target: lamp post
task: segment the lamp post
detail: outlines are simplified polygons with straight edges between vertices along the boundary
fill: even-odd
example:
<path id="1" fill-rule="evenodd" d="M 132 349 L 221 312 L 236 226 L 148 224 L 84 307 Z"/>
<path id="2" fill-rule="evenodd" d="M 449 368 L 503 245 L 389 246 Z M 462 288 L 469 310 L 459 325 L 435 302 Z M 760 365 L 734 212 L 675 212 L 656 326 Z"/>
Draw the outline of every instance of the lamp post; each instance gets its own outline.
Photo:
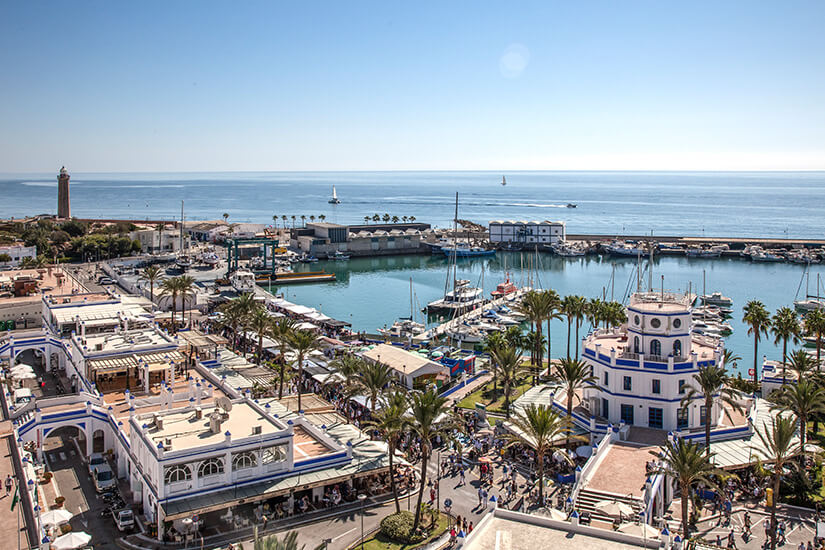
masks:
<path id="1" fill-rule="evenodd" d="M 363 550 L 364 546 L 364 509 L 365 505 L 366 495 L 362 493 L 357 496 L 358 499 L 361 503 L 361 550 Z"/>

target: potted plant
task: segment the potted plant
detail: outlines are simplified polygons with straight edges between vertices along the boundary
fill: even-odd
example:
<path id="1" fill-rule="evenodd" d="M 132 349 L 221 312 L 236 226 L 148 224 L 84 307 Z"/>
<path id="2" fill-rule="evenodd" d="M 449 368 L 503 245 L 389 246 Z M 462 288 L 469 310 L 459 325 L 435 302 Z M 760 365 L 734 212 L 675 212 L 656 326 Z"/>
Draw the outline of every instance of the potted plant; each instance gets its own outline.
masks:
<path id="1" fill-rule="evenodd" d="M 53 476 L 53 474 L 51 471 L 47 471 L 43 473 L 42 480 L 42 484 L 49 484 Z"/>
<path id="2" fill-rule="evenodd" d="M 63 505 L 65 501 L 65 497 L 61 495 L 61 496 L 56 497 L 54 501 L 55 503 L 55 507 L 60 509 Z"/>

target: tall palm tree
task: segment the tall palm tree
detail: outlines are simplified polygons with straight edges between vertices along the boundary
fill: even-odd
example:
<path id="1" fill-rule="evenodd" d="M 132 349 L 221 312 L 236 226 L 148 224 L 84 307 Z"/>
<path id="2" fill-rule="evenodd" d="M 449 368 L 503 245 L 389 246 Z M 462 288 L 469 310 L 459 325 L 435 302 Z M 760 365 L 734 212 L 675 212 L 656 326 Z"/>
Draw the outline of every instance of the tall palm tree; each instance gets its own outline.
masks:
<path id="1" fill-rule="evenodd" d="M 720 405 L 727 404 L 737 411 L 742 413 L 742 408 L 736 400 L 737 392 L 729 386 L 730 379 L 724 366 L 712 364 L 699 368 L 698 373 L 694 374 L 692 383 L 688 385 L 686 393 L 680 403 L 680 408 L 689 407 L 694 399 L 704 399 L 705 415 L 705 451 L 710 454 L 710 441 L 712 410 L 715 401 Z"/>
<path id="2" fill-rule="evenodd" d="M 546 314 L 545 318 L 547 329 L 547 345 L 548 373 L 551 368 L 552 361 L 551 354 L 551 321 L 556 320 L 561 320 L 563 315 L 561 308 L 561 300 L 557 292 L 551 288 L 543 292 L 543 300 L 547 302 L 546 307 Z"/>
<path id="3" fill-rule="evenodd" d="M 814 360 L 805 350 L 801 349 L 790 355 L 789 367 L 794 371 L 797 380 L 800 380 L 807 376 L 810 376 L 815 367 Z"/>
<path id="4" fill-rule="evenodd" d="M 731 370 L 735 369 L 738 363 L 742 358 L 731 350 L 727 349 L 723 352 L 721 364 L 726 369 L 730 366 Z"/>
<path id="5" fill-rule="evenodd" d="M 318 216 L 318 218 L 321 222 L 325 221 L 326 217 L 326 215 L 322 214 Z"/>
<path id="6" fill-rule="evenodd" d="M 377 222 L 381 221 L 381 216 L 377 213 L 372 216 L 372 221 Z"/>
<path id="7" fill-rule="evenodd" d="M 787 365 L 787 350 L 789 340 L 793 343 L 798 342 L 801 329 L 796 313 L 791 308 L 785 307 L 781 307 L 773 316 L 771 329 L 775 337 L 774 343 L 778 344 L 781 340 L 783 344 L 783 358 L 782 362 L 783 366 L 783 385 L 785 382 L 785 372 Z"/>
<path id="8" fill-rule="evenodd" d="M 311 215 L 309 216 L 310 222 L 314 222 L 316 217 L 314 216 L 316 215 Z"/>
<path id="9" fill-rule="evenodd" d="M 291 337 L 296 328 L 296 322 L 285 316 L 277 319 L 273 324 L 271 328 L 271 333 L 274 340 L 278 343 L 279 351 L 281 355 L 280 359 L 278 363 L 279 379 L 278 397 L 280 400 L 283 396 L 283 389 L 287 365 L 285 354 L 290 344 Z"/>
<path id="10" fill-rule="evenodd" d="M 599 298 L 593 298 L 588 300 L 585 312 L 587 319 L 595 329 L 599 328 L 600 323 L 604 319 L 605 307 L 605 302 Z"/>
<path id="11" fill-rule="evenodd" d="M 807 424 L 812 415 L 825 412 L 825 390 L 814 380 L 802 378 L 795 384 L 786 384 L 772 394 L 769 398 L 775 403 L 775 407 L 792 412 L 798 418 L 800 437 L 800 446 L 804 453 L 807 434 Z"/>
<path id="12" fill-rule="evenodd" d="M 172 312 L 171 321 L 173 333 L 175 330 L 175 326 L 177 307 L 177 300 L 181 286 L 180 284 L 179 277 L 174 277 L 163 280 L 160 286 L 161 290 L 160 294 L 163 296 L 168 296 L 171 301 L 171 308 Z"/>
<path id="13" fill-rule="evenodd" d="M 531 290 L 523 295 L 521 303 L 516 308 L 520 313 L 524 315 L 531 324 L 537 336 L 534 340 L 531 350 L 531 363 L 537 366 L 540 372 L 543 363 L 542 358 L 543 352 L 542 337 L 542 323 L 547 316 L 550 309 L 551 303 L 549 299 L 545 297 L 543 293 L 535 290 Z"/>
<path id="14" fill-rule="evenodd" d="M 574 399 L 576 399 L 576 392 L 583 389 L 587 385 L 597 382 L 598 378 L 592 375 L 592 368 L 585 362 L 567 357 L 560 360 L 552 379 L 561 385 L 566 395 L 567 420 L 572 427 L 572 416 Z"/>
<path id="15" fill-rule="evenodd" d="M 504 394 L 504 408 L 506 417 L 510 418 L 510 399 L 514 385 L 518 383 L 518 380 L 528 373 L 529 369 L 523 366 L 521 359 L 521 353 L 518 348 L 511 346 L 505 346 L 494 350 L 490 353 L 496 363 L 497 363 Z"/>
<path id="16" fill-rule="evenodd" d="M 226 223 L 229 217 L 229 213 L 223 213 L 222 216 L 224 220 L 225 224 Z"/>
<path id="17" fill-rule="evenodd" d="M 500 331 L 494 331 L 487 334 L 483 343 L 483 350 L 490 355 L 490 361 L 489 365 L 493 375 L 493 396 L 497 395 L 498 364 L 494 356 L 494 352 L 506 346 L 507 344 L 504 333 Z"/>
<path id="18" fill-rule="evenodd" d="M 415 216 L 409 216 L 409 220 L 411 223 L 415 222 L 416 219 Z"/>
<path id="19" fill-rule="evenodd" d="M 151 265 L 144 268 L 140 273 L 139 278 L 144 281 L 148 282 L 150 286 L 150 301 L 154 301 L 154 286 L 163 279 L 163 270 L 159 267 L 155 265 Z"/>
<path id="20" fill-rule="evenodd" d="M 804 320 L 805 330 L 807 334 L 816 337 L 816 354 L 817 370 L 819 370 L 821 362 L 821 358 L 822 338 L 825 333 L 825 310 L 820 309 L 816 309 L 806 313 Z"/>
<path id="21" fill-rule="evenodd" d="M 399 218 L 397 215 L 393 215 L 391 219 L 391 221 L 393 224 L 397 224 L 399 222 Z"/>
<path id="22" fill-rule="evenodd" d="M 539 506 L 544 506 L 544 462 L 545 456 L 553 447 L 554 442 L 560 438 L 569 436 L 571 427 L 567 419 L 563 418 L 551 407 L 531 403 L 520 411 L 511 419 L 511 423 L 517 428 L 516 435 L 509 436 L 510 440 L 533 448 L 536 453 L 539 487 Z"/>
<path id="23" fill-rule="evenodd" d="M 370 405 L 370 413 L 374 416 L 379 397 L 383 395 L 389 388 L 394 379 L 391 369 L 387 366 L 381 363 L 375 362 L 366 362 L 359 373 L 355 381 L 356 386 L 369 397 Z"/>
<path id="24" fill-rule="evenodd" d="M 422 505 L 422 499 L 426 488 L 428 463 L 432 450 L 432 441 L 438 436 L 446 437 L 455 426 L 451 418 L 436 421 L 442 414 L 448 412 L 447 398 L 438 396 L 434 390 L 430 389 L 426 392 L 413 394 L 410 406 L 411 414 L 406 420 L 406 424 L 412 434 L 418 437 L 421 443 L 421 465 L 420 488 L 418 495 L 412 532 L 416 532 L 420 524 Z"/>
<path id="25" fill-rule="evenodd" d="M 402 216 L 401 221 L 402 219 L 403 223 L 407 223 L 408 219 L 408 216 L 404 215 L 406 216 Z"/>
<path id="26" fill-rule="evenodd" d="M 219 308 L 222 314 L 221 324 L 225 327 L 229 329 L 232 335 L 231 344 L 232 351 L 236 350 L 238 342 L 239 327 L 243 326 L 246 314 L 237 304 L 234 300 L 221 305 Z"/>
<path id="27" fill-rule="evenodd" d="M 743 322 L 749 325 L 748 334 L 754 337 L 753 379 L 754 384 L 758 380 L 757 376 L 758 360 L 758 344 L 762 335 L 767 336 L 771 324 L 770 315 L 762 302 L 757 300 L 752 300 L 747 303 L 744 308 Z"/>
<path id="28" fill-rule="evenodd" d="M 532 330 L 523 336 L 523 340 L 526 345 L 525 347 L 532 350 L 537 349 L 542 350 L 546 341 L 543 335 L 535 331 Z M 533 385 L 538 384 L 539 375 L 541 370 L 536 360 L 531 354 L 532 381 Z"/>
<path id="29" fill-rule="evenodd" d="M 780 493 L 780 483 L 783 470 L 785 466 L 792 458 L 800 452 L 800 445 L 794 442 L 796 427 L 793 417 L 788 416 L 776 415 L 772 417 L 770 427 L 764 421 L 761 428 L 757 427 L 756 433 L 765 449 L 754 448 L 755 451 L 764 456 L 765 461 L 773 463 L 773 474 L 772 478 L 773 494 L 770 510 L 770 527 L 769 532 L 771 543 L 771 550 L 775 550 L 777 537 L 776 506 Z"/>
<path id="30" fill-rule="evenodd" d="M 391 216 L 387 213 L 385 213 L 381 218 L 385 223 L 389 223 L 391 219 Z"/>
<path id="31" fill-rule="evenodd" d="M 341 384 L 343 397 L 348 398 L 358 394 L 358 378 L 366 363 L 364 359 L 358 356 L 346 353 L 339 356 L 330 363 L 329 367 L 332 374 L 328 379 L 330 384 Z M 349 409 L 345 407 L 345 413 L 349 423 Z"/>
<path id="32" fill-rule="evenodd" d="M 560 309 L 566 318 L 568 326 L 567 329 L 567 340 L 566 357 L 570 359 L 570 348 L 572 329 L 572 325 L 574 320 L 573 315 L 571 312 L 574 306 L 575 296 L 571 295 L 568 295 L 561 299 Z"/>
<path id="33" fill-rule="evenodd" d="M 307 216 L 305 215 L 301 215 L 300 217 L 302 222 L 302 226 L 305 226 L 306 224 L 306 220 Z"/>
<path id="34" fill-rule="evenodd" d="M 586 316 L 588 302 L 586 298 L 575 294 L 570 301 L 568 315 L 574 319 L 575 323 L 575 335 L 576 347 L 575 358 L 579 359 L 579 351 L 580 347 L 579 332 L 580 327 Z"/>
<path id="35" fill-rule="evenodd" d="M 368 215 L 365 215 L 364 218 L 365 224 L 369 224 L 369 222 L 371 219 L 372 218 Z"/>
<path id="36" fill-rule="evenodd" d="M 274 226 L 277 230 L 278 219 L 279 221 L 279 217 L 277 214 L 272 216 Z"/>
<path id="37" fill-rule="evenodd" d="M 272 333 L 273 319 L 265 307 L 259 305 L 252 310 L 249 316 L 249 328 L 258 335 L 257 356 L 257 364 L 260 365 L 263 357 L 263 340 L 265 336 L 268 336 Z"/>
<path id="38" fill-rule="evenodd" d="M 394 455 L 400 439 L 406 428 L 406 411 L 409 404 L 405 392 L 396 389 L 387 396 L 386 404 L 381 410 L 374 414 L 373 419 L 367 425 L 379 432 L 387 443 L 389 455 L 389 472 L 391 488 L 395 503 L 396 513 L 400 513 L 400 506 L 394 472 Z"/>
<path id="39" fill-rule="evenodd" d="M 297 217 L 296 215 L 291 215 L 292 225 L 293 230 L 295 228 L 295 224 Z"/>
<path id="40" fill-rule="evenodd" d="M 188 275 L 182 275 L 178 277 L 178 295 L 181 297 L 182 303 L 181 313 L 182 317 L 182 325 L 185 325 L 185 313 L 187 301 L 193 299 L 195 295 L 195 279 Z"/>
<path id="41" fill-rule="evenodd" d="M 302 410 L 301 405 L 301 386 L 303 383 L 303 365 L 306 355 L 315 350 L 319 347 L 318 339 L 313 332 L 299 329 L 294 331 L 290 337 L 290 345 L 297 357 L 298 373 L 298 411 Z"/>
<path id="42" fill-rule="evenodd" d="M 688 539 L 689 527 L 688 517 L 690 496 L 693 486 L 700 483 L 712 488 L 718 486 L 712 477 L 722 472 L 710 462 L 715 453 L 705 453 L 700 444 L 684 440 L 678 440 L 660 448 L 660 451 L 651 451 L 651 454 L 660 459 L 662 464 L 654 468 L 655 473 L 660 473 L 670 478 L 678 484 L 680 491 L 682 518 L 682 539 Z"/>
<path id="43" fill-rule="evenodd" d="M 281 217 L 283 224 L 283 228 L 286 229 L 286 226 L 288 218 L 287 215 L 282 215 Z"/>
<path id="44" fill-rule="evenodd" d="M 605 328 L 614 327 L 618 327 L 627 321 L 626 311 L 624 305 L 616 301 L 605 302 L 603 309 L 603 320 L 605 323 Z"/>

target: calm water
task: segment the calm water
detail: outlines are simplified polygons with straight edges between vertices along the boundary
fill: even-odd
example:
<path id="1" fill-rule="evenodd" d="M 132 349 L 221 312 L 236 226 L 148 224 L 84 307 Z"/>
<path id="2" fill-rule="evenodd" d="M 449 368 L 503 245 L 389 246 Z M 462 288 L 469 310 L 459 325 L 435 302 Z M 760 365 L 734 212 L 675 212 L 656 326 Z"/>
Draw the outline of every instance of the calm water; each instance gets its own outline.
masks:
<path id="1" fill-rule="evenodd" d="M 319 262 L 311 267 L 299 266 L 304 270 L 323 269 L 337 273 L 336 283 L 285 287 L 281 289 L 291 301 L 318 308 L 332 317 L 352 322 L 355 329 L 372 331 L 410 313 L 410 277 L 413 282 L 413 309 L 418 320 L 422 320 L 421 307 L 443 295 L 447 270 L 446 258 L 434 256 L 403 256 L 351 260 L 347 262 Z M 665 289 L 684 290 L 690 284 L 701 293 L 703 269 L 706 273 L 707 292 L 718 290 L 734 299 L 735 316 L 730 321 L 735 333 L 726 339 L 727 346 L 744 358 L 739 368 L 745 373 L 753 358 L 753 342 L 741 320 L 743 306 L 749 299 L 760 299 L 771 312 L 782 306 L 792 306 L 805 266 L 790 264 L 755 263 L 737 259 L 691 259 L 675 257 L 664 257 L 654 260 L 654 287 L 658 288 L 663 274 Z M 546 288 L 555 288 L 561 295 L 578 294 L 589 297 L 602 296 L 603 288 L 609 300 L 612 291 L 616 300 L 623 300 L 628 290 L 635 289 L 634 260 L 615 260 L 596 257 L 569 259 L 539 254 L 537 283 Z M 483 284 L 487 296 L 504 277 L 507 270 L 516 284 L 522 284 L 526 275 L 527 256 L 516 253 L 499 253 L 496 257 L 459 260 L 459 277 L 471 280 L 473 284 Z M 564 355 L 566 346 L 566 322 L 554 322 L 552 329 L 553 356 Z M 771 339 L 761 342 L 759 353 L 778 359 L 782 348 L 774 346 Z M 817 272 L 825 278 L 825 266 L 812 266 L 810 280 L 815 281 Z M 611 275 L 615 264 L 615 285 L 611 284 Z M 801 292 L 806 292 L 803 282 Z"/>
<path id="2" fill-rule="evenodd" d="M 520 172 L 506 173 L 508 186 L 500 186 L 501 174 L 489 172 L 363 172 L 281 173 L 139 174 L 72 174 L 72 213 L 79 217 L 134 219 L 173 219 L 179 216 L 181 200 L 185 200 L 187 219 L 219 219 L 225 211 L 233 222 L 272 223 L 272 216 L 326 215 L 328 221 L 342 223 L 363 222 L 364 215 L 385 214 L 416 217 L 420 221 L 443 227 L 452 223 L 454 192 L 461 194 L 460 217 L 486 224 L 491 219 L 549 219 L 566 221 L 570 233 L 701 235 L 714 236 L 821 237 L 825 231 L 821 210 L 825 203 L 825 172 L 790 173 Z M 0 217 L 56 212 L 56 173 L 0 178 Z M 333 183 L 343 204 L 327 204 Z M 565 208 L 570 201 L 578 205 L 578 209 Z"/>

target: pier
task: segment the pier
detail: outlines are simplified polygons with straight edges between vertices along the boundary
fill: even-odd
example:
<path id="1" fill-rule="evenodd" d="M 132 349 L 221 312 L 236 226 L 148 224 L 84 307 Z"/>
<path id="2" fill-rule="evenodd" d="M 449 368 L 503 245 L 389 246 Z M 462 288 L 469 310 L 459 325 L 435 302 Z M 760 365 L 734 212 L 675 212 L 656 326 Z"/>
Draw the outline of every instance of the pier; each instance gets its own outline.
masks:
<path id="1" fill-rule="evenodd" d="M 444 323 L 430 329 L 414 337 L 413 341 L 419 342 L 429 340 L 440 337 L 453 328 L 458 326 L 467 321 L 476 319 L 480 317 L 486 312 L 502 305 L 506 305 L 513 297 L 517 301 L 527 292 L 532 289 L 526 287 L 522 287 L 513 292 L 502 297 L 490 300 L 477 309 L 468 312 L 454 318 Z"/>

